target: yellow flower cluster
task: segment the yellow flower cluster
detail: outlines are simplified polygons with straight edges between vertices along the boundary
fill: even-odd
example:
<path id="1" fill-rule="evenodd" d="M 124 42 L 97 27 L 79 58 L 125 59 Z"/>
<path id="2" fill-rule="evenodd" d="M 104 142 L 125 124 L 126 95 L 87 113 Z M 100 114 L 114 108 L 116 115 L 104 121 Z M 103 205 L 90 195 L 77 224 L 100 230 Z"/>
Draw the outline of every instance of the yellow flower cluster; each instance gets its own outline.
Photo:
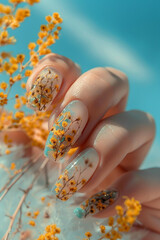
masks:
<path id="1" fill-rule="evenodd" d="M 32 4 L 40 2 L 40 0 L 10 0 L 9 2 L 13 5 L 8 5 L 0 4 L 0 14 L 2 14 L 2 16 L 0 19 L 0 26 L 4 26 L 5 30 L 6 29 L 10 27 L 10 28 L 14 29 L 20 26 L 20 22 L 22 22 L 26 19 L 25 18 L 30 16 L 30 10 L 26 8 L 18 8 L 17 10 L 18 5 L 23 2 L 27 3 L 30 5 L 34 5 Z"/>
<path id="2" fill-rule="evenodd" d="M 42 149 L 44 149 L 46 139 L 47 139 L 48 134 L 48 130 L 45 129 L 43 125 L 44 121 L 48 119 L 50 115 L 50 113 L 35 113 L 31 115 L 27 116 L 25 116 L 23 111 L 19 111 L 14 114 L 12 112 L 10 113 L 3 112 L 0 116 L 0 130 L 5 130 L 18 128 L 24 130 L 26 134 L 29 138 L 31 142 L 32 145 L 38 147 Z M 15 99 L 18 100 L 20 99 Z M 7 144 L 5 141 L 4 142 Z"/>
<path id="3" fill-rule="evenodd" d="M 7 88 L 8 84 L 4 82 L 3 81 L 0 85 L 0 88 L 5 91 Z"/>
<path id="4" fill-rule="evenodd" d="M 71 148 L 68 152 L 67 154 L 69 154 L 67 155 L 71 157 L 78 149 L 77 146 L 76 148 Z"/>
<path id="5" fill-rule="evenodd" d="M 9 149 L 12 145 L 12 140 L 8 138 L 10 137 L 6 134 L 4 136 L 3 142 L 4 140 L 4 142 L 7 146 Z"/>
<path id="6" fill-rule="evenodd" d="M 2 58 L 0 58 L 0 72 L 6 71 L 5 72 L 10 75 L 10 81 L 9 79 L 10 85 L 11 86 L 17 81 L 18 81 L 22 79 L 22 76 L 23 75 L 19 74 L 13 78 L 12 79 L 12 75 L 18 70 L 20 71 L 20 69 L 24 60 L 25 56 L 24 54 L 19 54 L 15 57 L 9 55 L 7 56 L 8 53 L 6 52 L 4 52 L 3 57 L 1 54 Z M 9 60 L 7 61 L 6 62 L 6 57 Z"/>
<path id="7" fill-rule="evenodd" d="M 41 1 L 39 0 L 10 0 L 10 3 L 14 4 L 18 4 L 24 2 L 30 4 L 28 5 L 33 5 L 34 3 L 38 3 Z"/>
<path id="8" fill-rule="evenodd" d="M 23 21 L 28 17 L 30 16 L 30 10 L 27 8 L 18 8 L 18 5 L 23 2 L 27 2 L 28 4 L 32 5 L 35 3 L 39 2 L 38 0 L 34 1 L 16 0 L 10 0 L 11 5 L 8 5 L 0 4 L 0 13 L 2 16 L 0 19 L 0 26 L 2 29 L 0 36 L 0 46 L 2 46 L 10 44 L 14 44 L 16 40 L 13 36 L 11 37 L 10 38 L 7 29 L 10 28 L 14 29 L 18 28 Z"/>
<path id="9" fill-rule="evenodd" d="M 126 199 L 124 203 L 125 207 L 124 209 L 122 206 L 118 205 L 115 207 L 117 214 L 115 217 L 109 217 L 108 220 L 108 226 L 112 227 L 111 228 L 108 232 L 106 232 L 106 228 L 104 225 L 100 225 L 100 231 L 102 234 L 102 236 L 97 240 L 108 239 L 113 240 L 122 239 L 122 232 L 128 232 L 131 228 L 136 220 L 137 217 L 140 213 L 141 209 L 141 205 L 138 201 L 133 198 L 123 197 Z M 88 237 L 84 239 L 82 240 L 89 240 L 92 235 L 90 232 L 88 232 L 84 234 Z"/>
<path id="10" fill-rule="evenodd" d="M 10 170 L 12 170 L 13 171 L 14 169 L 14 175 L 15 175 L 21 172 L 23 170 L 21 169 L 16 169 L 16 165 L 13 161 L 10 166 Z M 5 150 L 8 151 L 10 150 Z M 10 152 L 8 153 L 9 154 L 10 154 Z M 7 154 L 7 153 L 6 153 L 6 154 Z"/>
<path id="11" fill-rule="evenodd" d="M 85 235 L 89 240 L 91 238 L 89 237 L 93 237 L 92 236 L 91 232 L 86 232 Z"/>
<path id="12" fill-rule="evenodd" d="M 27 212 L 26 216 L 27 214 L 27 216 L 32 218 L 35 219 L 39 216 L 40 213 L 38 209 L 37 211 L 34 211 L 33 214 L 31 212 Z"/>
<path id="13" fill-rule="evenodd" d="M 19 97 L 20 96 L 16 94 L 15 99 L 15 103 L 14 107 L 15 109 L 19 109 L 24 105 L 26 105 L 27 100 L 25 96 L 21 96 Z"/>
<path id="14" fill-rule="evenodd" d="M 27 2 L 28 4 L 33 5 L 33 4 L 38 3 L 40 2 L 40 0 L 27 0 L 25 2 Z M 15 1 L 15 0 L 12 0 L 12 1 Z M 24 1 L 24 0 L 23 1 Z"/>
<path id="15" fill-rule="evenodd" d="M 41 197 L 41 201 L 44 202 L 45 201 L 45 197 Z"/>
<path id="16" fill-rule="evenodd" d="M 5 152 L 7 156 L 9 154 L 12 152 L 8 149 L 7 148 Z"/>
<path id="17" fill-rule="evenodd" d="M 39 236 L 37 240 L 56 240 L 60 239 L 55 235 L 60 234 L 61 230 L 61 229 L 56 226 L 56 224 L 54 224 L 46 226 L 45 231 L 45 233 Z"/>
<path id="18" fill-rule="evenodd" d="M 15 18 L 12 23 L 11 26 L 13 28 L 15 28 L 19 26 L 19 23 L 24 21 L 26 17 L 29 17 L 30 15 L 30 10 L 28 9 L 19 8 L 19 10 L 18 8 L 15 14 Z M 13 27 L 13 23 L 16 23 L 18 25 L 14 27 Z"/>
<path id="19" fill-rule="evenodd" d="M 24 63 L 25 58 L 25 54 L 19 54 L 15 57 L 8 52 L 2 52 L 0 56 L 0 72 L 5 72 L 9 75 L 9 79 L 8 84 L 4 82 L 0 84 L 0 88 L 3 90 L 0 94 L 0 106 L 3 107 L 8 103 L 8 96 L 11 89 L 16 82 L 20 81 L 26 77 L 28 77 L 32 74 L 32 70 L 25 68 L 28 66 L 35 66 L 38 62 L 41 55 L 45 55 L 51 52 L 49 48 L 59 37 L 59 32 L 62 28 L 58 25 L 62 23 L 62 19 L 58 13 L 55 13 L 51 16 L 46 16 L 47 24 L 41 26 L 39 34 L 38 33 L 39 38 L 36 43 L 29 43 L 28 47 L 30 51 L 30 60 Z M 14 42 L 12 37 L 10 38 L 8 33 L 7 28 L 12 27 L 13 29 L 19 26 L 20 24 L 25 18 L 30 16 L 30 11 L 26 8 L 17 8 L 18 5 L 23 2 L 27 2 L 28 4 L 32 5 L 39 2 L 39 0 L 10 0 L 11 6 L 0 4 L 0 13 L 2 13 L 2 17 L 0 19 L 0 27 L 2 27 L 2 30 L 0 34 L 0 45 L 6 45 Z M 43 116 L 32 115 L 25 118 L 25 114 L 20 111 L 22 107 L 24 105 L 26 105 L 26 100 L 27 96 L 19 96 L 16 93 L 15 99 L 15 103 L 14 108 L 20 110 L 16 113 L 14 119 L 12 115 L 7 116 L 6 122 L 8 123 L 8 117 L 10 118 L 11 127 L 22 128 L 26 131 L 27 135 L 32 138 L 32 144 L 37 146 L 43 148 L 43 144 L 38 140 L 32 137 L 34 130 L 38 127 L 34 127 L 32 132 L 29 128 L 37 124 L 33 121 L 38 121 L 42 125 L 45 120 L 47 115 L 43 117 Z M 0 130 L 4 129 L 9 127 L 9 123 L 6 127 L 3 120 L 0 124 Z M 38 131 L 41 139 L 42 135 L 46 134 L 45 130 L 40 128 Z M 25 82 L 21 83 L 21 88 L 25 89 Z M 31 124 L 32 126 L 28 126 L 28 120 L 32 118 Z M 0 116 L 4 119 L 4 115 Z M 21 73 L 24 71 L 24 74 Z M 34 49 L 37 48 L 37 50 Z M 18 72 L 18 74 L 15 73 Z M 7 93 L 4 92 L 7 91 Z"/>
<path id="20" fill-rule="evenodd" d="M 69 195 L 69 193 L 73 193 L 72 194 L 77 191 L 77 186 L 76 188 L 77 183 L 74 179 L 74 177 L 73 175 L 73 179 L 69 179 L 72 178 L 68 176 L 68 170 L 65 170 L 65 171 L 64 175 L 60 175 L 59 178 L 60 179 L 62 179 L 62 183 L 59 182 L 55 184 L 56 186 L 55 191 L 57 194 L 56 196 L 63 201 L 65 201 L 69 199 L 69 197 L 65 195 Z"/>
<path id="21" fill-rule="evenodd" d="M 36 212 L 35 210 L 32 214 L 31 212 L 27 212 L 27 214 L 26 215 L 31 218 L 34 219 L 36 219 L 39 215 L 40 213 L 38 209 Z M 34 227 L 36 226 L 36 224 L 35 220 L 31 220 L 27 223 L 31 226 Z"/>
<path id="22" fill-rule="evenodd" d="M 31 220 L 29 221 L 29 225 L 34 226 L 32 227 L 36 226 L 36 225 L 35 221 Z"/>
<path id="23" fill-rule="evenodd" d="M 12 11 L 11 6 L 7 6 L 2 4 L 0 4 L 0 13 L 3 14 L 7 14 L 7 15 L 11 13 Z"/>
<path id="24" fill-rule="evenodd" d="M 2 106 L 6 105 L 8 101 L 7 96 L 7 94 L 5 94 L 2 92 L 0 92 L 0 106 Z"/>
<path id="25" fill-rule="evenodd" d="M 11 163 L 10 169 L 13 170 L 16 168 L 16 164 L 14 163 L 15 162 Z"/>
<path id="26" fill-rule="evenodd" d="M 43 123 L 48 119 L 50 113 L 35 113 L 26 117 L 25 114 L 22 110 L 22 107 L 26 105 L 27 101 L 27 94 L 24 96 L 15 95 L 15 101 L 14 108 L 18 110 L 15 114 L 11 113 L 6 113 L 4 107 L 10 100 L 8 96 L 11 89 L 16 82 L 20 81 L 26 77 L 28 77 L 32 74 L 32 70 L 25 68 L 28 66 L 34 66 L 38 63 L 40 56 L 50 53 L 52 51 L 48 48 L 59 38 L 59 32 L 62 28 L 58 24 L 62 23 L 62 19 L 57 12 L 50 16 L 46 16 L 47 25 L 42 25 L 41 28 L 39 35 L 38 33 L 39 38 L 36 43 L 30 43 L 28 47 L 30 51 L 30 60 L 24 63 L 25 58 L 25 54 L 18 54 L 15 58 L 11 53 L 7 52 L 2 52 L 0 55 L 0 72 L 5 72 L 9 75 L 9 79 L 8 83 L 3 81 L 0 85 L 0 89 L 3 89 L 0 92 L 0 107 L 2 107 L 0 114 L 0 131 L 9 129 L 18 128 L 24 130 L 31 141 L 32 145 L 43 149 L 48 133 L 48 131 L 44 129 Z M 23 22 L 25 18 L 30 16 L 30 11 L 26 8 L 18 8 L 20 3 L 24 2 L 32 5 L 39 2 L 39 0 L 10 0 L 11 5 L 6 5 L 0 4 L 0 13 L 3 15 L 0 19 L 0 26 L 2 29 L 0 35 L 0 45 L 6 45 L 10 43 L 8 31 L 7 30 L 9 27 L 14 29 L 19 26 L 21 22 Z M 26 85 L 23 81 L 20 86 L 25 89 Z M 10 153 L 10 149 L 6 149 L 6 154 Z M 37 47 L 37 50 L 34 49 Z"/>
<path id="27" fill-rule="evenodd" d="M 106 228 L 103 224 L 99 226 L 100 232 L 102 235 L 98 240 L 108 239 L 113 240 L 123 239 L 122 238 L 122 232 L 128 232 L 131 228 L 137 217 L 140 213 L 141 209 L 141 205 L 138 201 L 133 198 L 131 198 L 125 197 L 125 203 L 124 201 L 125 209 L 121 206 L 117 205 L 115 209 L 117 213 L 115 217 L 109 217 L 108 220 L 108 224 L 111 228 L 107 233 Z M 61 232 L 60 228 L 57 228 L 56 224 L 51 224 L 53 225 L 48 225 L 45 229 L 45 233 L 39 236 L 40 237 L 36 240 L 56 240 L 60 239 L 55 235 L 60 233 Z M 86 238 L 83 238 L 83 240 L 91 240 L 93 236 L 93 234 L 89 231 L 85 233 Z M 43 198 L 42 196 L 41 200 L 45 200 L 44 196 Z M 64 176 L 60 176 L 61 179 Z M 130 221 L 131 219 L 132 217 L 132 221 Z M 31 212 L 30 215 L 28 216 L 31 216 Z"/>
<path id="28" fill-rule="evenodd" d="M 21 84 L 22 89 L 25 89 L 26 85 L 24 79 L 30 76 L 32 72 L 31 68 L 37 64 L 41 55 L 45 55 L 51 52 L 49 48 L 59 37 L 59 32 L 61 29 L 60 24 L 62 23 L 62 19 L 57 12 L 51 16 L 46 16 L 47 24 L 41 26 L 40 32 L 38 35 L 38 39 L 36 43 L 30 43 L 28 47 L 30 51 L 30 58 L 26 61 L 26 57 L 23 53 L 13 56 L 10 52 L 4 51 L 0 53 L 0 73 L 6 73 L 9 79 L 4 82 L 0 81 L 0 135 L 7 147 L 5 154 L 11 154 L 12 140 L 9 138 L 10 134 L 10 130 L 17 128 L 24 131 L 29 138 L 32 145 L 43 149 L 48 135 L 48 130 L 45 129 L 44 124 L 50 116 L 50 113 L 34 113 L 31 115 L 26 116 L 22 108 L 27 104 L 27 93 L 23 96 L 19 96 L 19 94 L 15 94 L 15 98 L 13 97 L 9 99 L 9 93 L 16 82 L 23 80 Z M 17 41 L 14 36 L 10 36 L 8 30 L 10 27 L 10 30 L 18 28 L 25 19 L 30 16 L 30 10 L 22 4 L 22 7 L 18 6 L 22 3 L 33 5 L 41 0 L 8 0 L 9 4 L 0 4 L 0 46 L 3 46 L 13 44 Z M 56 240 L 59 239 L 55 236 L 60 233 L 60 229 L 54 225 L 50 225 L 46 227 L 46 233 L 42 235 L 38 239 Z M 33 227 L 36 226 L 35 220 L 39 215 L 39 210 L 32 213 L 27 214 L 31 218 L 28 224 Z M 11 100 L 15 100 L 14 108 L 18 110 L 15 113 L 9 112 L 5 109 L 5 105 Z M 19 173 L 21 169 L 16 170 L 16 165 L 13 161 L 10 165 L 9 169 L 15 174 Z M 44 204 L 45 200 L 45 196 L 40 199 Z M 48 202 L 47 205 L 48 207 L 52 204 Z"/>
<path id="29" fill-rule="evenodd" d="M 47 24 L 45 25 L 41 25 L 40 30 L 39 34 L 38 32 L 38 37 L 39 37 L 36 43 L 32 42 L 28 45 L 28 49 L 30 50 L 31 62 L 32 66 L 34 66 L 38 63 L 39 59 L 40 56 L 45 55 L 51 53 L 50 46 L 55 43 L 56 39 L 59 39 L 59 32 L 61 29 L 62 28 L 58 25 L 61 24 L 63 20 L 62 19 L 58 13 L 54 13 L 53 16 L 47 16 L 46 18 Z M 37 50 L 34 49 L 38 48 L 37 49 Z"/>

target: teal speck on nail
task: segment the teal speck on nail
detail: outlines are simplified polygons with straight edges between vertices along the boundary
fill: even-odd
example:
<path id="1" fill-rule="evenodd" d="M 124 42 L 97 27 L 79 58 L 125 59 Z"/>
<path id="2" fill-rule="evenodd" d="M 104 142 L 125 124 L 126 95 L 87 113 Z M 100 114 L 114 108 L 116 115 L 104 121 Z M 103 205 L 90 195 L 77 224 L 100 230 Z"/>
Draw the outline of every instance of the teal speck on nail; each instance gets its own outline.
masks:
<path id="1" fill-rule="evenodd" d="M 48 156 L 48 154 L 50 149 L 46 146 L 45 145 L 44 154 L 47 158 Z"/>
<path id="2" fill-rule="evenodd" d="M 57 187 L 55 185 L 52 189 L 53 196 L 54 195 L 56 195 L 57 194 L 55 190 Z"/>
<path id="3" fill-rule="evenodd" d="M 83 218 L 85 215 L 85 210 L 84 210 L 81 208 L 77 208 L 74 210 L 74 214 L 79 218 Z"/>

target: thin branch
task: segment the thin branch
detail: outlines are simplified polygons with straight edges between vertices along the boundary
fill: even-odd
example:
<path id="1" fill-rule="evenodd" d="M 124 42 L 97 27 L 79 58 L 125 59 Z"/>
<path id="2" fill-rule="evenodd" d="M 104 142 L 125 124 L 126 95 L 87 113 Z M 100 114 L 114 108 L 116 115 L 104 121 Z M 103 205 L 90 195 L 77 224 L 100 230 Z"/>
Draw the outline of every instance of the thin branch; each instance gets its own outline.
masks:
<path id="1" fill-rule="evenodd" d="M 26 164 L 25 167 L 27 168 L 24 168 L 23 172 L 19 173 L 21 174 L 19 175 L 15 178 L 16 175 L 11 177 L 9 180 L 1 190 L 0 192 L 4 191 L 4 192 L 0 198 L 0 201 L 3 199 L 8 192 L 21 177 L 33 166 L 42 155 L 42 152 L 39 156 L 38 154 L 38 157 L 33 160 L 28 166 Z M 14 180 L 12 183 L 13 178 Z M 27 164 L 29 163 L 28 161 Z"/>
<path id="2" fill-rule="evenodd" d="M 22 227 L 22 207 L 21 205 L 20 212 L 20 213 L 18 221 L 18 225 L 14 233 L 13 234 L 14 237 L 19 231 L 20 233 L 20 231 Z"/>
<path id="3" fill-rule="evenodd" d="M 23 204 L 25 201 L 30 191 L 33 188 L 34 184 L 39 176 L 41 172 L 44 168 L 48 162 L 48 159 L 46 158 L 41 165 L 33 179 L 31 183 L 27 189 L 23 191 L 24 193 L 21 198 L 19 202 L 15 211 L 11 217 L 11 220 L 8 228 L 5 234 L 2 239 L 3 240 L 8 240 L 9 236 L 9 235 L 11 231 L 17 215 L 20 210 L 20 209 L 23 205 Z"/>
<path id="4" fill-rule="evenodd" d="M 8 90 L 6 94 L 7 94 L 7 98 L 9 94 L 11 89 L 11 86 L 9 86 Z M 0 112 L 0 116 L 1 116 L 3 111 L 4 111 L 4 105 L 3 105 Z"/>
<path id="5" fill-rule="evenodd" d="M 3 240 L 8 240 L 9 235 L 11 231 L 16 217 L 19 211 L 23 204 L 23 203 L 25 200 L 28 194 L 28 193 L 30 190 L 31 184 L 28 189 L 27 189 L 19 202 L 19 203 L 13 215 L 12 215 L 10 223 L 8 229 L 6 233 L 2 239 Z"/>
<path id="6" fill-rule="evenodd" d="M 46 165 L 44 169 L 45 175 L 45 184 L 47 188 L 49 187 L 49 183 L 48 172 L 48 166 Z"/>

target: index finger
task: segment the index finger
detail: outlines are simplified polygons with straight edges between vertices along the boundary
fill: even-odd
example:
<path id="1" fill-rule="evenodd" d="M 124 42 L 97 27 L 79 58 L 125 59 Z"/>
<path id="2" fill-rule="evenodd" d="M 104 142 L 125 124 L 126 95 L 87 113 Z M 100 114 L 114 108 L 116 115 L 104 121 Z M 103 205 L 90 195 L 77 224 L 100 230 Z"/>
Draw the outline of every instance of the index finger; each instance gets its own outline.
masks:
<path id="1" fill-rule="evenodd" d="M 73 83 L 80 75 L 81 71 L 79 66 L 71 60 L 63 56 L 57 54 L 51 53 L 44 57 L 33 71 L 32 75 L 28 79 L 26 87 L 28 94 L 28 107 L 29 107 L 35 110 L 44 111 L 48 110 L 53 107 L 52 103 L 57 104 L 64 96 L 66 92 Z"/>

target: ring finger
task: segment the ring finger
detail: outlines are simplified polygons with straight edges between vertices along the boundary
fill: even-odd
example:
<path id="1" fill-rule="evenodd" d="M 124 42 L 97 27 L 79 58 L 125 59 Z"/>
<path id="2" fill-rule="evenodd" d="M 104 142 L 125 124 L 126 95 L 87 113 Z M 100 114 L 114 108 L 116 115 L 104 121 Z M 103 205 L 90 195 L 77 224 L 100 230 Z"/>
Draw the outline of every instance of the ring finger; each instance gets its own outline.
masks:
<path id="1" fill-rule="evenodd" d="M 131 111 L 127 112 L 123 112 L 103 120 L 99 123 L 85 144 L 81 148 L 77 157 L 73 159 L 71 163 L 65 168 L 56 183 L 55 192 L 57 192 L 57 197 L 62 200 L 66 200 L 72 196 L 75 192 L 79 191 L 90 194 L 91 190 L 96 192 L 104 188 L 107 188 L 108 182 L 104 181 L 109 174 L 117 167 L 121 168 L 122 165 L 125 169 L 129 168 L 130 170 L 137 169 L 139 165 L 143 160 L 149 149 L 154 138 L 155 130 L 153 118 L 149 114 L 138 111 Z M 128 161 L 126 161 L 127 156 L 129 157 Z"/>

